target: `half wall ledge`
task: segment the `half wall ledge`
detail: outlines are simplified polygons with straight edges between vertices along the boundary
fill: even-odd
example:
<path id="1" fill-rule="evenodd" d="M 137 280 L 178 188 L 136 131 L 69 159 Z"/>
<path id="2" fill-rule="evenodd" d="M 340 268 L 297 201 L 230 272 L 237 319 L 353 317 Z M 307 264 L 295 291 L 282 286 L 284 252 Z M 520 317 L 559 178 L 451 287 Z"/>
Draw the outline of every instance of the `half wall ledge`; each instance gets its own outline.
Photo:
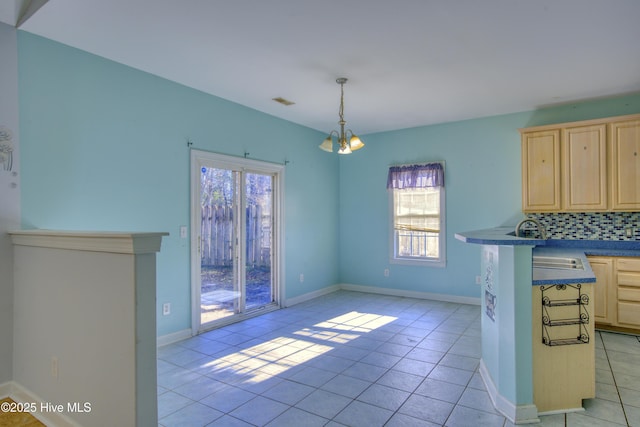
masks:
<path id="1" fill-rule="evenodd" d="M 169 232 L 109 232 L 87 231 L 69 231 L 34 229 L 32 230 L 18 230 L 8 232 L 12 239 L 13 244 L 19 246 L 28 246 L 85 251 L 130 254 L 156 253 L 160 251 L 162 236 L 168 236 Z"/>

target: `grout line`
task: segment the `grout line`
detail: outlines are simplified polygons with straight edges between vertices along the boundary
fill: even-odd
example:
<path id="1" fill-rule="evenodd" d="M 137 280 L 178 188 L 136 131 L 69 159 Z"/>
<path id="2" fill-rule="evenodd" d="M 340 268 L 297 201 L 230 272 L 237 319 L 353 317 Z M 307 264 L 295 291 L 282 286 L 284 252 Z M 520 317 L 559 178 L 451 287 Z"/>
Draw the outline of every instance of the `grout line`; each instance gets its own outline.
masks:
<path id="1" fill-rule="evenodd" d="M 392 411 L 393 412 L 389 418 L 388 423 L 396 414 L 400 413 L 399 410 L 410 397 L 415 394 L 415 390 L 419 387 L 419 385 L 411 392 L 409 392 L 407 398 L 400 404 L 396 410 Z M 450 312 L 446 317 L 441 319 L 439 323 L 430 330 L 430 333 L 433 332 L 447 320 L 455 316 L 455 312 Z M 378 380 L 374 380 L 367 389 L 363 390 L 359 395 L 351 399 L 352 402 L 361 402 L 357 400 L 359 396 L 363 394 L 368 388 L 376 384 Z M 471 327 L 467 327 L 464 331 L 460 333 L 456 332 L 446 332 L 449 333 L 457 335 L 456 342 L 464 336 L 464 333 Z M 434 364 L 434 368 L 439 365 L 445 355 L 449 353 L 453 344 L 452 344 L 447 351 L 443 352 L 443 356 Z M 323 415 L 318 415 L 300 408 L 297 408 L 296 404 L 291 405 L 287 404 L 291 408 L 296 408 L 305 412 L 324 418 L 326 417 Z M 466 391 L 469 387 L 469 383 L 472 381 L 474 374 L 478 372 L 478 367 L 473 372 L 465 387 L 464 387 Z M 408 327 L 418 319 L 411 318 L 405 326 L 403 323 L 403 327 Z M 184 351 L 188 350 L 198 352 L 200 351 L 188 346 L 182 347 Z M 194 372 L 197 372 L 190 368 L 185 367 L 177 365 L 177 367 Z M 230 414 L 234 409 L 230 410 L 232 411 L 226 412 L 222 411 L 225 416 L 234 417 Z M 333 420 L 342 412 L 350 405 L 348 405 L 335 415 L 332 419 Z M 320 386 L 310 386 L 316 391 L 321 390 L 322 385 Z M 353 361 L 353 364 L 358 363 L 365 363 L 361 359 Z M 385 373 L 387 373 L 393 369 L 393 365 L 392 367 L 385 368 Z M 202 337 L 208 340 L 216 342 L 221 342 L 216 339 L 211 340 L 209 337 Z M 218 357 L 215 355 L 211 355 L 203 354 L 204 357 Z M 400 356 L 400 360 L 405 359 L 406 355 Z M 174 389 L 168 389 L 165 391 L 171 391 L 177 393 Z M 457 401 L 454 405 L 453 403 L 455 409 L 461 397 Z M 399 331 L 397 332 L 393 333 L 392 337 L 396 335 L 401 332 Z M 411 346 L 413 349 L 418 348 L 416 344 Z M 389 342 L 389 338 L 385 340 L 381 340 L 381 342 Z M 290 381 L 296 381 L 290 378 L 283 378 Z M 423 381 L 427 379 L 429 374 L 427 374 L 423 379 Z M 477 411 L 484 412 L 483 410 L 472 408 Z M 169 364 L 175 365 L 175 363 L 164 361 Z M 262 396 L 264 392 L 255 394 Z M 476 334 L 472 335 L 475 339 Z M 421 342 L 423 338 L 417 341 Z M 305 385 L 309 385 L 310 384 L 302 383 Z M 306 321 L 302 324 L 306 325 Z M 345 347 L 344 343 L 341 347 Z M 162 359 L 161 355 L 158 359 Z M 339 375 L 342 373 L 338 373 L 335 375 Z M 288 326 L 283 328 L 288 329 Z M 231 349 L 235 346 L 230 346 Z M 391 354 L 392 357 L 396 355 Z M 333 393 L 332 390 L 328 392 Z M 407 414 L 407 416 L 413 416 L 411 415 Z M 447 416 L 450 417 L 451 413 Z M 399 313 L 398 316 L 402 316 Z M 208 375 L 202 375 L 206 377 Z M 394 388 L 396 387 L 388 386 Z M 231 384 L 229 385 L 236 386 Z M 271 399 L 266 397 L 264 398 Z M 506 423 L 506 417 L 505 420 Z"/>
<path id="2" fill-rule="evenodd" d="M 600 336 L 607 360 L 607 362 L 611 371 L 612 376 L 616 390 L 620 403 L 624 417 L 625 417 L 625 421 L 628 426 L 630 425 L 621 396 L 614 372 L 613 371 L 606 347 L 605 342 L 602 338 L 602 334 L 599 330 L 597 333 L 601 335 Z M 638 337 L 638 338 L 640 342 L 640 337 Z"/>

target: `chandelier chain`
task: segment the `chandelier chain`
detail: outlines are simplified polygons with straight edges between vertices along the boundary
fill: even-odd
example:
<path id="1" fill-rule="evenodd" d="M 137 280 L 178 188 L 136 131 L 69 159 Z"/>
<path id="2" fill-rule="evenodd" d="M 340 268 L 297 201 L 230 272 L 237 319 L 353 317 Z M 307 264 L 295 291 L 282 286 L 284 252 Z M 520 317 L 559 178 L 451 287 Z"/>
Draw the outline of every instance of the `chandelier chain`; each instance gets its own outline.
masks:
<path id="1" fill-rule="evenodd" d="M 340 122 L 344 122 L 344 83 L 341 83 L 341 99 L 340 103 L 339 112 Z"/>

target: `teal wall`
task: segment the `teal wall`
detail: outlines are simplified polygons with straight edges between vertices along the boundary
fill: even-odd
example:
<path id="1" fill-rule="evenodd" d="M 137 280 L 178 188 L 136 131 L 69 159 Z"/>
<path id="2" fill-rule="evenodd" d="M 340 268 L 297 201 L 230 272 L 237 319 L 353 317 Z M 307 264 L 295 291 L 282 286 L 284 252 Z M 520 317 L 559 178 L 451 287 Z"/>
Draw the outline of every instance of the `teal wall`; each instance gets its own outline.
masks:
<path id="1" fill-rule="evenodd" d="M 541 110 L 362 136 L 367 147 L 350 156 L 329 155 L 316 148 L 326 135 L 60 44 L 20 31 L 18 45 L 23 228 L 36 228 L 153 231 L 168 231 L 158 258 L 158 335 L 163 335 L 190 328 L 189 245 L 179 240 L 179 226 L 189 224 L 189 152 L 185 142 L 188 137 L 196 148 L 241 157 L 246 150 L 252 159 L 282 163 L 286 159 L 285 235 L 286 297 L 291 298 L 339 283 L 346 283 L 478 298 L 480 292 L 474 282 L 479 272 L 479 248 L 456 241 L 453 233 L 516 222 L 520 217 L 520 152 L 518 128 L 535 125 L 640 112 L 640 94 Z M 447 268 L 429 268 L 389 264 L 388 235 L 389 215 L 385 185 L 388 165 L 438 159 L 446 161 L 447 221 Z M 172 301 L 172 316 L 160 316 L 160 303 Z M 385 268 L 390 268 L 390 277 L 382 275 Z M 305 276 L 304 284 L 299 282 L 299 273 Z"/>
<path id="2" fill-rule="evenodd" d="M 367 146 L 353 155 L 340 157 L 340 277 L 342 282 L 358 285 L 399 289 L 464 297 L 479 297 L 479 286 L 475 284 L 475 278 L 479 273 L 479 246 L 462 243 L 453 237 L 456 232 L 490 228 L 500 225 L 515 225 L 523 216 L 521 212 L 521 169 L 519 128 L 626 114 L 640 113 L 640 93 L 621 97 L 567 105 L 534 111 L 385 132 L 361 136 Z M 390 219 L 386 183 L 388 167 L 392 165 L 437 160 L 445 161 L 447 260 L 446 268 L 409 266 L 389 263 L 389 227 Z M 383 274 L 386 267 L 391 271 L 387 278 Z"/>
<path id="3" fill-rule="evenodd" d="M 22 223 L 24 228 L 42 228 L 80 230 L 169 231 L 171 235 L 164 238 L 157 262 L 158 335 L 164 335 L 191 327 L 190 298 L 189 245 L 179 239 L 179 226 L 189 224 L 189 151 L 185 139 L 191 139 L 194 148 L 238 156 L 247 151 L 252 159 L 281 163 L 288 159 L 285 174 L 285 263 L 286 297 L 290 298 L 336 284 L 339 278 L 337 256 L 338 236 L 338 158 L 316 149 L 324 134 L 276 118 L 25 32 L 18 32 L 22 186 Z M 172 315 L 161 316 L 161 302 L 172 302 Z M 304 283 L 299 282 L 299 273 L 306 275 Z"/>

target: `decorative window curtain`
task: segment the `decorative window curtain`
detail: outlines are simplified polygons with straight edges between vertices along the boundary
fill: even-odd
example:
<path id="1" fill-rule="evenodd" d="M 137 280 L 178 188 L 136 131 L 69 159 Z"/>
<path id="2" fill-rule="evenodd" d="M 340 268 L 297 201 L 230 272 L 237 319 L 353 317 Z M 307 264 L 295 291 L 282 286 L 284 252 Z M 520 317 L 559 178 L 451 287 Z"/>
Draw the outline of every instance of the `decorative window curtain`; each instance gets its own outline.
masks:
<path id="1" fill-rule="evenodd" d="M 426 163 L 428 164 L 416 165 L 394 166 L 389 168 L 387 184 L 387 189 L 423 188 L 434 187 L 444 187 L 444 169 L 442 163 Z"/>

